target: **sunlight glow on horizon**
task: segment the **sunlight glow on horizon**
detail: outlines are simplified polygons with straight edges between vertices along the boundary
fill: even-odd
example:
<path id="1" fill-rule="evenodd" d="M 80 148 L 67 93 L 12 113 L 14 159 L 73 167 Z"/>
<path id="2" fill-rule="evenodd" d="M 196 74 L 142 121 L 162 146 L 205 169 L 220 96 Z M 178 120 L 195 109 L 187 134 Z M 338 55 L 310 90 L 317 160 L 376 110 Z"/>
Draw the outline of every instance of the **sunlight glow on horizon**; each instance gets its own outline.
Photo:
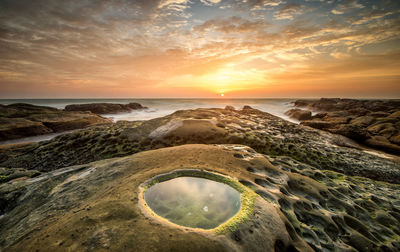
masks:
<path id="1" fill-rule="evenodd" d="M 264 5 L 264 1 L 227 0 L 211 2 L 180 0 L 156 1 L 131 1 L 123 0 L 99 6 L 96 1 L 67 1 L 21 0 L 16 3 L 12 1 L 0 2 L 0 54 L 0 98 L 87 97 L 211 97 L 229 93 L 229 98 L 250 97 L 371 97 L 400 98 L 400 34 L 399 30 L 400 2 L 394 0 L 380 1 L 355 0 L 356 6 L 350 1 L 319 1 L 299 0 L 296 4 L 278 1 L 271 5 Z"/>

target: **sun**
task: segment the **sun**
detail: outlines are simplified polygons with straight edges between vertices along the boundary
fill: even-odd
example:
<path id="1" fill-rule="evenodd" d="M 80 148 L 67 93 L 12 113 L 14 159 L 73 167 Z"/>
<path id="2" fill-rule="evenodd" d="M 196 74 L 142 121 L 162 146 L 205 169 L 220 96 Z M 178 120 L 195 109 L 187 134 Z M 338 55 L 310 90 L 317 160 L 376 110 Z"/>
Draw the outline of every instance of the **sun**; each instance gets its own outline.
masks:
<path id="1" fill-rule="evenodd" d="M 224 97 L 224 93 L 221 93 L 220 96 L 223 97 Z"/>

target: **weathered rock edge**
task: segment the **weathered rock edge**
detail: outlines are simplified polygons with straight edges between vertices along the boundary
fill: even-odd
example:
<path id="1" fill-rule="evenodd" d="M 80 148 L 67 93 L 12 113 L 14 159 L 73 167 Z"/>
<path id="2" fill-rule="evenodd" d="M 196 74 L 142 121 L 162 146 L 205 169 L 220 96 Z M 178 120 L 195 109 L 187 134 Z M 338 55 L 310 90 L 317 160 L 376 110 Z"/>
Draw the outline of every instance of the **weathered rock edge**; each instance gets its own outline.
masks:
<path id="1" fill-rule="evenodd" d="M 322 170 L 331 170 L 350 175 L 367 177 L 372 179 L 394 183 L 400 183 L 400 167 L 399 162 L 392 158 L 373 153 L 368 153 L 352 141 L 342 136 L 333 134 L 292 123 L 267 113 L 254 109 L 248 108 L 241 110 L 207 109 L 181 110 L 167 116 L 146 121 L 128 122 L 119 122 L 112 124 L 92 127 L 60 136 L 48 141 L 21 146 L 16 146 L 9 148 L 0 148 L 0 167 L 29 169 L 45 172 L 64 167 L 86 163 L 107 158 L 125 156 L 142 151 L 185 144 L 243 144 L 251 147 L 258 152 L 272 156 L 289 156 L 301 162 L 306 163 Z"/>
<path id="2" fill-rule="evenodd" d="M 143 208 L 144 213 L 150 213 L 150 216 L 162 222 L 179 228 L 196 230 L 199 229 L 203 231 L 216 233 L 219 234 L 224 234 L 228 232 L 234 232 L 242 222 L 249 221 L 254 212 L 254 202 L 257 196 L 257 194 L 234 179 L 224 175 L 213 172 L 195 169 L 179 169 L 165 174 L 161 174 L 147 181 L 140 185 L 139 203 Z M 235 215 L 225 222 L 212 229 L 192 228 L 175 224 L 155 213 L 147 204 L 144 198 L 146 190 L 155 184 L 170 180 L 179 177 L 194 177 L 203 178 L 226 184 L 240 193 L 241 206 L 239 210 Z"/>

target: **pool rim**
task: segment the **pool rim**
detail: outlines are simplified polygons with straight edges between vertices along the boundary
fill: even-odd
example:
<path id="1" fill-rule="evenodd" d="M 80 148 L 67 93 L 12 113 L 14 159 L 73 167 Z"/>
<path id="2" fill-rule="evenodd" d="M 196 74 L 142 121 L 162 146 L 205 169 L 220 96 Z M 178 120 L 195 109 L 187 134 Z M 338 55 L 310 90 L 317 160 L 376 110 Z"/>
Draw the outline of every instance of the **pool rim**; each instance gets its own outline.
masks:
<path id="1" fill-rule="evenodd" d="M 144 215 L 162 224 L 188 231 L 189 230 L 199 232 L 223 234 L 228 232 L 232 232 L 236 230 L 239 224 L 249 220 L 251 215 L 254 213 L 254 202 L 257 197 L 257 194 L 249 188 L 243 185 L 236 179 L 226 175 L 203 169 L 189 169 L 177 169 L 167 173 L 159 174 L 141 183 L 139 187 L 139 205 Z M 145 193 L 147 189 L 156 184 L 179 177 L 196 177 L 206 179 L 225 184 L 231 187 L 240 194 L 240 208 L 237 213 L 226 221 L 211 229 L 195 228 L 176 224 L 161 216 L 154 212 L 148 205 L 145 199 Z"/>

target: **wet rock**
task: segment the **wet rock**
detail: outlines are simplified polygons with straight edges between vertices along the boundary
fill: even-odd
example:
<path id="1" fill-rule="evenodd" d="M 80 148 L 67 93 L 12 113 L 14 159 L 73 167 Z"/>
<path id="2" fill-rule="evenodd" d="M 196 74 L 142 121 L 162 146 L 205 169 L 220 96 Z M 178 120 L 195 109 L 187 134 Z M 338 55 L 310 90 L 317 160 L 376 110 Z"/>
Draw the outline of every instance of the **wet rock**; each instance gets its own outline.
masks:
<path id="1" fill-rule="evenodd" d="M 363 144 L 391 153 L 398 154 L 399 140 L 397 137 L 400 131 L 400 111 L 397 110 L 400 106 L 400 100 L 366 100 L 344 99 L 328 99 L 322 98 L 319 100 L 300 100 L 293 103 L 297 107 L 306 107 L 315 111 L 324 111 L 317 114 L 310 119 L 302 122 L 302 124 L 311 127 L 328 131 L 336 134 L 340 134 L 355 140 Z M 383 140 L 379 137 L 383 137 L 387 140 Z"/>
<path id="2" fill-rule="evenodd" d="M 291 109 L 284 113 L 290 117 L 300 121 L 307 120 L 311 119 L 311 111 L 299 109 Z"/>
<path id="3" fill-rule="evenodd" d="M 69 112 L 49 107 L 38 106 L 27 104 L 17 103 L 19 104 L 4 105 L 0 105 L 0 141 L 20 138 L 39 135 L 56 132 L 60 132 L 75 129 L 83 128 L 92 125 L 110 123 L 111 119 L 106 119 L 97 115 L 87 112 Z"/>
<path id="4" fill-rule="evenodd" d="M 103 103 L 92 103 L 88 104 L 77 104 L 67 105 L 65 108 L 66 111 L 89 111 L 96 114 L 108 114 L 126 112 L 130 112 L 131 110 L 142 109 L 147 108 L 140 105 L 142 104 L 136 103 L 123 104 Z"/>
<path id="5" fill-rule="evenodd" d="M 233 111 L 236 109 L 232 106 L 228 105 L 225 107 L 225 110 Z"/>
<path id="6" fill-rule="evenodd" d="M 228 111 L 222 109 L 197 109 L 179 111 L 167 116 L 146 121 L 130 122 L 122 122 L 92 127 L 54 138 L 46 142 L 0 149 L 0 167 L 35 169 L 39 171 L 47 171 L 69 166 L 86 163 L 107 158 L 126 156 L 141 151 L 190 143 L 225 144 L 245 144 L 253 148 L 260 153 L 272 156 L 288 156 L 302 162 L 324 170 L 328 169 L 390 182 L 400 181 L 400 173 L 396 163 L 392 160 L 363 152 L 361 148 L 349 140 L 342 140 L 336 135 L 295 124 L 256 109 Z M 289 166 L 283 166 L 281 170 L 290 170 Z M 252 158 L 248 152 L 243 159 Z"/>
<path id="7" fill-rule="evenodd" d="M 293 241 L 286 228 L 285 221 L 277 211 L 274 205 L 255 194 L 254 208 L 244 221 L 239 220 L 230 228 L 221 233 L 211 230 L 206 235 L 199 230 L 173 226 L 147 213 L 141 202 L 132 202 L 132 197 L 140 197 L 140 185 L 155 176 L 185 168 L 196 169 L 198 162 L 202 162 L 202 168 L 215 173 L 223 173 L 242 180 L 250 179 L 252 172 L 243 173 L 250 164 L 250 161 L 237 161 L 232 154 L 232 150 L 223 146 L 199 145 L 184 145 L 177 147 L 167 148 L 140 153 L 122 158 L 99 161 L 82 166 L 75 166 L 51 172 L 27 181 L 0 185 L 0 200 L 7 199 L 15 204 L 6 208 L 6 212 L 0 220 L 0 249 L 10 251 L 35 251 L 36 249 L 49 251 L 70 250 L 84 251 L 89 250 L 99 250 L 122 251 L 128 249 L 136 251 L 152 251 L 156 250 L 189 251 L 274 251 L 275 246 L 281 249 L 291 247 L 292 251 L 311 251 L 310 247 L 301 239 Z M 270 164 L 264 157 L 258 157 L 255 166 L 258 169 Z M 228 162 L 217 162 L 224 159 Z M 12 191 L 20 193 L 12 195 Z"/>

